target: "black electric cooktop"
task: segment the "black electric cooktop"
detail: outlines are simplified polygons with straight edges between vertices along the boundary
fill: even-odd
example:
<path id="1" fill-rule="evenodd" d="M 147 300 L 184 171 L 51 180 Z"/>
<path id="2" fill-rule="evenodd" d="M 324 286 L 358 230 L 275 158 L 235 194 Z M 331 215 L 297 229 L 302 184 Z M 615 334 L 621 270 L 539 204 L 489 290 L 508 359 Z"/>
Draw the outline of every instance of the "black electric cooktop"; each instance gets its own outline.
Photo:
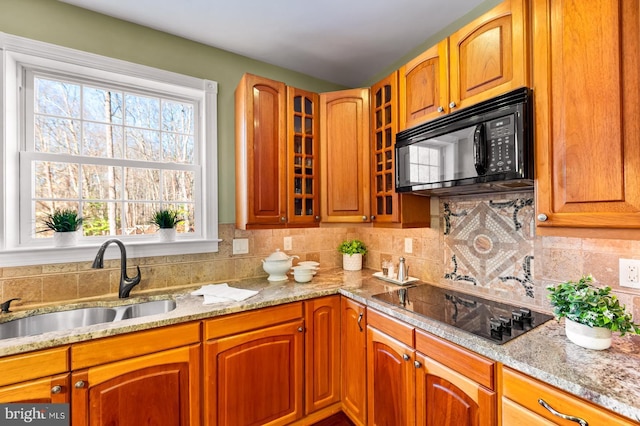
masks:
<path id="1" fill-rule="evenodd" d="M 424 316 L 453 326 L 489 340 L 497 344 L 502 344 L 519 336 L 553 318 L 554 316 L 533 311 L 519 306 L 506 304 L 451 290 L 426 284 L 406 287 L 385 293 L 374 295 L 373 298 Z"/>

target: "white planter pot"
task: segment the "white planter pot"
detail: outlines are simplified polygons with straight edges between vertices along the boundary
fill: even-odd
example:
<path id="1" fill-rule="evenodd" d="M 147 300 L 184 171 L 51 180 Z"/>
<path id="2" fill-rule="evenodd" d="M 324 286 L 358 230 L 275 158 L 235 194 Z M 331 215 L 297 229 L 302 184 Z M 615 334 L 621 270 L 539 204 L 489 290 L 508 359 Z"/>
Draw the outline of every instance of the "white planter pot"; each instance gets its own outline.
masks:
<path id="1" fill-rule="evenodd" d="M 158 231 L 159 237 L 161 242 L 170 242 L 175 241 L 176 237 L 176 229 L 174 228 L 159 228 Z"/>
<path id="2" fill-rule="evenodd" d="M 612 332 L 608 329 L 600 327 L 590 327 L 586 325 L 578 323 L 565 317 L 565 331 L 568 339 L 579 346 L 589 349 L 600 350 L 608 349 L 611 345 L 612 337 Z"/>
<path id="3" fill-rule="evenodd" d="M 358 271 L 362 269 L 362 258 L 363 258 L 362 254 L 355 254 L 351 255 L 347 254 L 343 254 L 343 269 L 350 271 Z"/>
<path id="4" fill-rule="evenodd" d="M 79 231 L 73 232 L 54 232 L 53 237 L 54 247 L 60 248 L 63 247 L 71 247 L 77 245 L 77 239 Z"/>

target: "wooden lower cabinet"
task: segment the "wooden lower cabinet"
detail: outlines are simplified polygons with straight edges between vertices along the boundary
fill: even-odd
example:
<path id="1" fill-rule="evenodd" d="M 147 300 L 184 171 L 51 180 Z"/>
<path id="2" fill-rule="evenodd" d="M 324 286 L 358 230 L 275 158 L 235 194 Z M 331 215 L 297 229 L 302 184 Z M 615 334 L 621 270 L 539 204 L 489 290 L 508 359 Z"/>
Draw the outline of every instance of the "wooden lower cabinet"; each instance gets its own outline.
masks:
<path id="1" fill-rule="evenodd" d="M 519 426 L 525 424 L 529 426 L 545 426 L 549 425 L 572 426 L 579 424 L 617 426 L 631 426 L 640 424 L 611 412 L 582 399 L 567 393 L 507 367 L 502 366 L 502 377 L 501 422 L 502 426 Z M 574 420 L 564 419 L 550 410 L 555 411 L 560 414 L 574 417 Z M 545 408 L 542 403 L 546 404 L 550 408 Z M 581 419 L 585 423 L 580 423 Z"/>
<path id="2" fill-rule="evenodd" d="M 368 424 L 381 426 L 394 425 L 401 426 L 415 424 L 415 370 L 414 366 L 415 354 L 413 347 L 413 328 L 374 311 L 368 311 L 367 340 L 367 390 Z"/>
<path id="3" fill-rule="evenodd" d="M 205 321 L 204 373 L 204 412 L 206 425 L 284 425 L 300 419 L 304 416 L 303 404 L 304 338 L 303 306 L 300 302 L 236 314 Z"/>
<path id="4" fill-rule="evenodd" d="M 366 324 L 366 306 L 342 296 L 341 303 L 341 387 L 342 409 L 356 425 L 361 426 L 366 424 L 367 416 L 366 407 L 367 399 L 366 370 L 367 360 L 366 345 L 367 341 Z"/>
<path id="5" fill-rule="evenodd" d="M 68 346 L 35 352 L 11 356 L 0 359 L 0 399 L 0 403 L 66 403 L 70 402 L 68 363 Z"/>
<path id="6" fill-rule="evenodd" d="M 195 322 L 185 324 L 80 343 L 71 347 L 72 372 L 71 377 L 71 415 L 73 426 L 117 424 L 121 426 L 138 425 L 194 426 L 201 424 L 200 389 L 200 324 Z"/>
<path id="7" fill-rule="evenodd" d="M 330 405 L 340 402 L 340 296 L 337 295 L 313 299 L 305 302 L 305 375 L 304 379 L 305 385 L 305 414 L 308 415 Z"/>

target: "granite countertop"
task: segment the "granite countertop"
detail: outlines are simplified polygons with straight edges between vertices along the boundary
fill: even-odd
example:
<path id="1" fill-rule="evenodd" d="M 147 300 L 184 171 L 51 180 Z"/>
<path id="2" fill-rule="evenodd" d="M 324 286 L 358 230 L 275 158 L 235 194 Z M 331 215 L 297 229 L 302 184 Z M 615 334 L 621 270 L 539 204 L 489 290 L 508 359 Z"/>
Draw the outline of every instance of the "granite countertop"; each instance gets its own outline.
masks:
<path id="1" fill-rule="evenodd" d="M 41 309 L 42 312 L 88 306 L 111 306 L 172 297 L 177 301 L 176 309 L 168 313 L 25 337 L 0 340 L 0 356 L 16 354 L 104 337 L 217 316 L 333 294 L 342 294 L 359 302 L 515 369 L 637 421 L 640 415 L 640 335 L 614 336 L 612 347 L 601 352 L 580 348 L 566 339 L 563 323 L 552 320 L 509 342 L 499 345 L 448 325 L 373 299 L 372 295 L 396 289 L 397 286 L 372 277 L 373 270 L 351 272 L 334 268 L 321 270 L 310 283 L 298 284 L 291 280 L 272 284 L 264 278 L 228 282 L 230 286 L 258 290 L 258 294 L 241 302 L 204 305 L 202 297 L 189 295 L 190 291 L 200 287 L 184 288 L 173 294 L 153 294 L 136 297 L 124 301 L 116 299 L 79 303 L 62 307 Z M 24 316 L 23 312 L 0 317 L 0 322 Z"/>

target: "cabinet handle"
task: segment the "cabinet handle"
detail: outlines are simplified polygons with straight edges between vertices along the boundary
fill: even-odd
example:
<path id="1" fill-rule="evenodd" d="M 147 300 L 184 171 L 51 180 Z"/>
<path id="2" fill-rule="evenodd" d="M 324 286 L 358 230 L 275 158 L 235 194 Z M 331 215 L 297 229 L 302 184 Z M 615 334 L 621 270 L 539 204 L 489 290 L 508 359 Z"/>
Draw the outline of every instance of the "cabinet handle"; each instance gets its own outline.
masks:
<path id="1" fill-rule="evenodd" d="M 551 413 L 556 416 L 566 420 L 578 423 L 582 426 L 588 426 L 588 422 L 581 418 L 561 413 L 552 408 L 550 405 L 540 398 L 537 402 L 541 405 Z"/>
<path id="2" fill-rule="evenodd" d="M 62 389 L 63 388 L 59 385 L 58 385 L 51 387 L 51 393 L 53 394 L 57 394 L 61 393 Z"/>
<path id="3" fill-rule="evenodd" d="M 76 382 L 74 386 L 79 389 L 85 387 L 85 382 L 82 380 L 80 380 Z"/>
<path id="4" fill-rule="evenodd" d="M 409 361 L 411 357 L 407 354 L 403 354 L 403 358 L 405 361 Z"/>
<path id="5" fill-rule="evenodd" d="M 437 111 L 441 113 L 444 112 L 444 108 L 443 106 L 439 106 L 437 109 Z"/>
<path id="6" fill-rule="evenodd" d="M 455 108 L 457 105 L 455 101 L 451 101 L 449 105 L 449 108 Z"/>
<path id="7" fill-rule="evenodd" d="M 363 215 L 362 218 L 363 221 L 367 221 L 367 219 L 368 219 L 366 215 Z"/>
<path id="8" fill-rule="evenodd" d="M 280 219 L 280 221 L 284 223 L 285 221 L 286 223 L 286 217 L 284 216 L 283 215 Z"/>
<path id="9" fill-rule="evenodd" d="M 537 215 L 537 217 L 538 221 L 543 222 L 547 221 L 548 217 L 546 214 L 542 213 L 541 213 Z"/>
<path id="10" fill-rule="evenodd" d="M 364 331 L 362 326 L 361 324 L 363 317 L 363 312 L 362 312 L 358 315 L 357 324 L 359 328 L 360 332 L 362 332 Z"/>
<path id="11" fill-rule="evenodd" d="M 315 216 L 314 220 L 315 219 L 317 221 L 321 220 L 320 219 L 320 216 Z"/>
<path id="12" fill-rule="evenodd" d="M 301 326 L 299 327 L 298 327 L 297 331 L 299 332 L 303 332 L 304 330 L 305 329 Z"/>
<path id="13" fill-rule="evenodd" d="M 422 366 L 422 364 L 420 362 L 416 360 L 415 362 L 414 360 L 414 364 L 415 368 L 421 368 Z"/>
<path id="14" fill-rule="evenodd" d="M 377 218 L 376 217 L 375 215 L 371 215 L 370 217 L 371 221 L 373 221 Z"/>

